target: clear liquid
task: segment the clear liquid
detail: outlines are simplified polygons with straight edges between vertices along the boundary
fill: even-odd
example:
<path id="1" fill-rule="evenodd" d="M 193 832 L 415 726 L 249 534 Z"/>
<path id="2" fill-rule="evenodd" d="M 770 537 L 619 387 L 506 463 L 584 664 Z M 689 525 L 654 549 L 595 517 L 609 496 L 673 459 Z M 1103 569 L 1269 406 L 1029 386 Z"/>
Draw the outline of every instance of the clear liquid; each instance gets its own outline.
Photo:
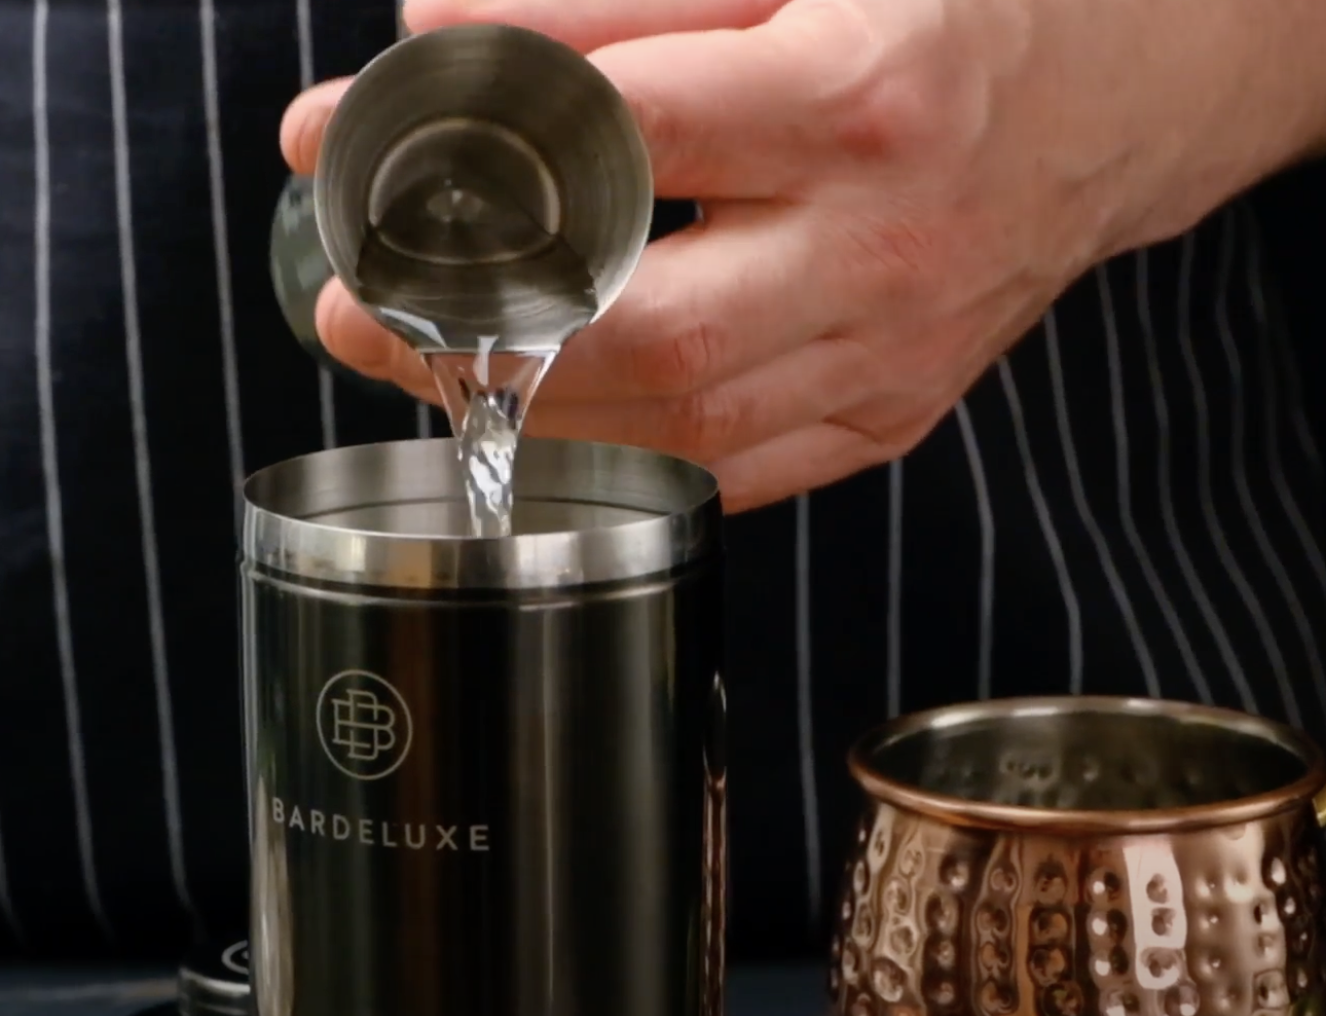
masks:
<path id="1" fill-rule="evenodd" d="M 593 320 L 599 307 L 589 264 L 557 233 L 549 231 L 523 203 L 521 196 L 454 164 L 446 174 L 418 181 L 399 192 L 366 235 L 355 267 L 361 299 L 379 309 L 415 346 L 476 349 L 484 335 L 501 335 L 507 343 L 525 348 L 548 341 L 555 346 Z"/>
<path id="2" fill-rule="evenodd" d="M 472 536 L 487 538 L 511 536 L 514 505 L 513 474 L 519 436 L 530 401 L 557 354 L 556 348 L 536 353 L 483 352 L 476 354 L 435 351 L 422 357 L 432 373 L 455 436 L 466 489 Z"/>
<path id="3" fill-rule="evenodd" d="M 512 535 L 513 473 L 519 435 L 530 402 L 564 340 L 590 322 L 598 311 L 598 301 L 588 264 L 560 236 L 548 231 L 514 188 L 500 186 L 501 177 L 475 172 L 454 150 L 434 153 L 434 164 L 446 161 L 446 171 L 427 175 L 399 191 L 365 239 L 356 268 L 361 297 L 421 352 L 436 381 L 438 392 L 458 443 L 473 535 L 488 538 Z M 521 352 L 493 351 L 503 340 L 521 346 Z"/>

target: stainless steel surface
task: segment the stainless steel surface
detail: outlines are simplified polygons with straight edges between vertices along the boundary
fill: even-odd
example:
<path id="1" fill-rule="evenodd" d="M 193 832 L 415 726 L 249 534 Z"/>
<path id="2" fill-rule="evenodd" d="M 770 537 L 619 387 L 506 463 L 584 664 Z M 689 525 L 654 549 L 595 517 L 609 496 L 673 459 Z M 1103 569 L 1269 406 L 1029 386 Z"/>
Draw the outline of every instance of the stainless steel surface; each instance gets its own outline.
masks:
<path id="1" fill-rule="evenodd" d="M 179 970 L 179 994 L 178 1009 L 181 1016 L 252 1016 L 253 1010 L 249 980 L 247 939 L 239 938 L 220 945 L 206 944 L 194 948 L 184 959 Z"/>
<path id="2" fill-rule="evenodd" d="M 283 189 L 273 217 L 269 254 L 269 265 L 276 297 L 287 323 L 303 349 L 323 367 L 343 377 L 353 377 L 366 387 L 383 390 L 387 387 L 346 369 L 328 353 L 317 334 L 315 316 L 317 299 L 325 285 L 335 274 L 327 257 L 318 230 L 313 201 L 313 177 L 292 173 Z M 397 0 L 397 38 L 405 38 L 408 34 L 401 17 L 404 0 Z"/>
<path id="3" fill-rule="evenodd" d="M 312 178 L 292 174 L 283 190 L 273 217 L 269 256 L 271 274 L 276 297 L 289 326 L 305 350 L 324 366 L 332 366 L 337 363 L 324 348 L 316 332 L 315 319 L 316 303 L 322 288 L 334 276 L 318 235 L 312 200 Z"/>
<path id="4" fill-rule="evenodd" d="M 0 970 L 0 1012 L 7 1016 L 147 1016 L 147 1012 L 168 1016 L 174 1006 L 161 1002 L 149 1008 L 142 991 L 122 969 L 90 973 L 80 968 L 59 967 L 54 972 L 61 986 L 48 989 L 34 986 L 39 982 L 45 984 L 49 970 L 18 966 Z M 827 1009 L 822 966 L 800 960 L 793 963 L 757 967 L 745 966 L 731 970 L 727 1000 L 730 1016 L 822 1016 Z M 165 977 L 155 984 L 158 997 L 170 997 L 172 983 Z"/>
<path id="5" fill-rule="evenodd" d="M 718 508 L 711 477 L 692 466 L 628 449 L 535 442 L 522 451 L 526 482 L 569 529 L 486 541 L 424 531 L 429 514 L 385 510 L 458 491 L 453 445 L 438 441 L 344 449 L 281 465 L 251 482 L 242 578 L 247 736 L 253 827 L 253 985 L 260 1016 L 621 1016 L 720 1016 L 722 1007 L 725 850 L 724 698 L 719 672 L 722 604 Z M 372 531 L 345 528 L 356 519 L 372 521 Z"/>
<path id="6" fill-rule="evenodd" d="M 652 176 L 646 149 L 627 105 L 609 81 L 578 53 L 538 33 L 503 25 L 468 25 L 442 29 L 400 41 L 367 65 L 342 99 L 326 131 L 315 178 L 315 211 L 326 251 L 334 271 L 384 324 L 421 349 L 480 350 L 483 340 L 495 338 L 494 351 L 543 350 L 559 344 L 585 322 L 561 300 L 550 300 L 541 280 L 568 250 L 588 271 L 600 315 L 617 298 L 632 273 L 646 243 L 653 210 Z M 427 285 L 416 283 L 389 315 L 382 312 L 360 272 L 361 256 L 395 202 L 425 183 L 460 173 L 506 195 L 531 225 L 529 249 L 488 250 L 483 245 L 453 258 L 433 257 Z M 393 288 L 375 281 L 372 293 Z"/>
<path id="7" fill-rule="evenodd" d="M 853 1016 L 1037 1013 L 1046 1016 L 1193 1016 L 1323 1012 L 1324 1002 L 1320 866 L 1322 839 L 1314 799 L 1326 785 L 1326 770 L 1316 746 L 1293 730 L 1242 714 L 1177 703 L 1100 698 L 1000 700 L 907 716 L 861 740 L 850 755 L 851 769 L 868 796 L 845 874 L 830 969 L 830 986 L 839 1012 Z"/>
<path id="8" fill-rule="evenodd" d="M 462 469 L 452 439 L 341 448 L 291 460 L 255 474 L 244 488 L 249 507 L 244 533 L 244 552 L 251 562 L 305 578 L 393 588 L 513 589 L 562 588 L 655 575 L 711 555 L 720 535 L 721 509 L 714 477 L 697 466 L 642 450 L 607 445 L 523 439 L 515 466 L 516 507 L 513 538 L 484 540 L 471 537 Z"/>
<path id="9" fill-rule="evenodd" d="M 318 231 L 313 208 L 311 177 L 292 175 L 283 190 L 273 217 L 269 256 L 269 267 L 278 304 L 289 327 L 303 349 L 323 368 L 330 371 L 343 382 L 385 396 L 400 398 L 402 393 L 396 386 L 368 378 L 344 366 L 326 350 L 316 329 L 316 304 L 321 291 L 334 274 L 326 257 Z"/>

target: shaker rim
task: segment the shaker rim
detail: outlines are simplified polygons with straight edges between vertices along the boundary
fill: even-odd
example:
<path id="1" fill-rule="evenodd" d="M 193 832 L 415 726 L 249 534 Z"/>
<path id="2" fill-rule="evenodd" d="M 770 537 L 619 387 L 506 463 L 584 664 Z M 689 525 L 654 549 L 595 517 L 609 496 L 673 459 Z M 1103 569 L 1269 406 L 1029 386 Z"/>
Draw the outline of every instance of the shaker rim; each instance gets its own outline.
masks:
<path id="1" fill-rule="evenodd" d="M 435 438 L 341 447 L 285 460 L 252 474 L 244 484 L 245 516 L 242 546 L 245 567 L 258 566 L 294 579 L 373 588 L 427 592 L 544 590 L 553 591 L 659 576 L 714 556 L 721 551 L 722 507 L 716 478 L 700 465 L 640 448 L 594 443 L 527 438 L 520 441 L 515 470 L 517 498 L 571 509 L 623 511 L 626 516 L 574 528 L 543 530 L 499 538 L 481 538 L 457 532 L 434 533 L 334 521 L 362 510 L 436 504 L 465 504 L 455 440 Z"/>
<path id="2" fill-rule="evenodd" d="M 1001 830 L 1027 830 L 1066 836 L 1111 834 L 1126 835 L 1165 833 L 1243 824 L 1311 802 L 1326 789 L 1326 760 L 1317 744 L 1308 736 L 1284 724 L 1231 709 L 1170 700 L 1114 696 L 1078 696 L 1066 695 L 1004 698 L 938 707 L 901 716 L 862 735 L 848 751 L 848 767 L 855 780 L 873 799 L 956 826 Z M 1052 808 L 977 801 L 925 789 L 880 773 L 872 760 L 880 749 L 926 730 L 957 727 L 982 720 L 1068 713 L 1116 714 L 1193 720 L 1262 740 L 1291 753 L 1303 762 L 1303 773 L 1289 783 L 1262 793 L 1210 803 L 1160 809 L 1108 809 Z"/>

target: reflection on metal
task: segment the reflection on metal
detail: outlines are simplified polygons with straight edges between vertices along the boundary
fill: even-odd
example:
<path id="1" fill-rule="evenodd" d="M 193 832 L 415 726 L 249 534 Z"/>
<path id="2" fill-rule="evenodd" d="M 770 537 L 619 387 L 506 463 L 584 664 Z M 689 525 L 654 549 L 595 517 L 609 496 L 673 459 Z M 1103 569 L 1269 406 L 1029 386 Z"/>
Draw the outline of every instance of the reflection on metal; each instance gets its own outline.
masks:
<path id="1" fill-rule="evenodd" d="M 998 701 L 906 717 L 862 740 L 852 753 L 852 769 L 870 797 L 849 858 L 832 949 L 830 984 L 837 1010 L 845 1016 L 976 1014 L 980 1016 L 1221 1016 L 1321 1012 L 1324 989 L 1320 868 L 1322 841 L 1316 802 L 1326 780 L 1320 752 L 1302 736 L 1278 725 L 1223 710 L 1169 703 L 1080 698 Z"/>

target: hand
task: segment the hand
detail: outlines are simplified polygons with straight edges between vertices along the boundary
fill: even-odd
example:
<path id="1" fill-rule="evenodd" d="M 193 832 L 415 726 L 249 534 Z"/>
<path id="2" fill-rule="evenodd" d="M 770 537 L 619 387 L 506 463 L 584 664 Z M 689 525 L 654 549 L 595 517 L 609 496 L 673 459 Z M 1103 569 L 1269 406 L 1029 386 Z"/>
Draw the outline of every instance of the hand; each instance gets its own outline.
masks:
<path id="1" fill-rule="evenodd" d="M 1112 253 L 1178 234 L 1239 189 L 1303 151 L 1322 122 L 1323 90 L 1305 86 L 1326 38 L 1322 0 L 1277 0 L 1293 25 L 1229 0 L 723 0 L 410 0 L 405 19 L 414 32 L 466 20 L 525 24 L 588 52 L 631 103 L 651 152 L 659 196 L 700 199 L 705 223 L 651 246 L 626 292 L 602 320 L 570 341 L 533 405 L 527 426 L 531 433 L 650 446 L 702 462 L 717 472 L 730 511 L 766 504 L 904 454 L 924 438 L 995 359 L 1031 327 L 1074 277 Z M 319 331 L 332 355 L 373 378 L 390 379 L 421 398 L 434 398 L 431 377 L 404 344 L 377 327 L 334 282 L 319 304 Z M 311 173 L 321 132 L 344 82 L 306 92 L 288 111 L 281 138 L 293 170 Z M 1311 27 L 1313 45 L 1292 42 Z"/>

